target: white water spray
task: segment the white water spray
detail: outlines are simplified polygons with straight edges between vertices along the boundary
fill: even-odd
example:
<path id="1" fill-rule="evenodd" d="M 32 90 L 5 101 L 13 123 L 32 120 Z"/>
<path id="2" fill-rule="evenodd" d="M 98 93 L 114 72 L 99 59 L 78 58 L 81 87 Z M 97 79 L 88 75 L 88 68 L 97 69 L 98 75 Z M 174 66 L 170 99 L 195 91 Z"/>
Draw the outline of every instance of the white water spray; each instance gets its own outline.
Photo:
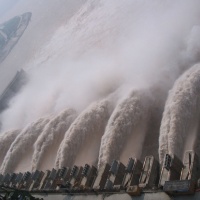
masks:
<path id="1" fill-rule="evenodd" d="M 172 90 L 170 92 L 166 103 L 161 125 L 160 129 L 159 146 L 159 152 L 160 162 L 162 163 L 165 153 L 172 153 L 176 154 L 180 158 L 182 158 L 184 147 L 189 139 L 192 144 L 187 144 L 187 148 L 193 148 L 194 143 L 196 136 L 199 124 L 200 110 L 200 65 L 198 64 L 185 72 L 175 83 Z"/>
<path id="2" fill-rule="evenodd" d="M 111 163 L 113 159 L 119 159 L 120 155 L 126 144 L 131 135 L 135 135 L 136 138 L 138 134 L 145 134 L 136 131 L 136 127 L 137 129 L 139 124 L 141 127 L 148 115 L 148 111 L 150 103 L 149 93 L 145 90 L 132 90 L 126 98 L 121 101 L 115 109 L 109 120 L 106 128 L 105 133 L 102 138 L 100 150 L 99 160 L 98 167 L 106 163 Z M 143 144 L 144 135 L 143 135 L 140 141 L 132 142 L 136 144 L 140 143 Z"/>
<path id="3" fill-rule="evenodd" d="M 0 137 L 0 163 L 2 163 L 5 156 L 8 150 L 15 139 L 19 134 L 21 130 L 12 130 L 1 134 Z"/>
<path id="4" fill-rule="evenodd" d="M 11 128 L 22 128 L 29 123 L 36 120 L 42 116 L 53 115 L 67 108 L 74 108 L 78 113 L 84 110 L 88 115 L 81 114 L 73 124 L 64 136 L 66 140 L 72 141 L 71 146 L 67 143 L 63 142 L 59 149 L 57 157 L 58 166 L 65 165 L 69 157 L 69 166 L 78 159 L 80 154 L 76 155 L 77 152 L 69 152 L 76 148 L 76 144 L 82 144 L 86 147 L 80 147 L 81 150 L 85 149 L 90 141 L 86 135 L 85 131 L 89 129 L 88 135 L 92 135 L 93 130 L 99 129 L 99 139 L 110 116 L 103 111 L 90 111 L 86 109 L 92 102 L 96 102 L 104 98 L 123 84 L 129 84 L 132 88 L 136 88 L 139 94 L 141 88 L 153 87 L 159 85 L 165 94 L 183 70 L 199 60 L 199 49 L 200 31 L 199 27 L 200 23 L 200 0 L 185 1 L 181 0 L 172 1 L 136 0 L 88 0 L 80 10 L 71 19 L 67 24 L 61 26 L 55 33 L 53 37 L 46 46 L 39 49 L 35 49 L 38 53 L 26 68 L 30 76 L 30 81 L 18 95 L 10 102 L 10 106 L 1 116 L 2 126 L 5 131 Z M 130 116 L 134 115 L 136 119 L 134 123 L 126 122 L 124 126 L 128 131 L 125 135 L 129 138 L 138 132 L 142 134 L 136 136 L 145 136 L 145 127 L 139 127 L 147 123 L 145 122 L 140 125 L 139 120 L 143 115 L 141 110 L 135 115 L 130 112 L 127 115 L 123 113 L 126 108 L 122 106 L 121 110 L 115 112 L 124 119 L 129 119 L 128 115 Z M 125 142 L 119 144 L 119 149 L 116 154 L 112 152 L 111 145 L 106 147 L 108 151 L 108 156 L 101 147 L 100 163 L 108 161 L 123 154 Z M 114 114 L 109 122 L 109 127 L 104 137 L 109 136 L 109 141 L 114 141 L 113 144 L 118 144 L 118 137 L 111 130 L 111 120 L 115 121 Z M 106 120 L 92 116 L 97 112 Z M 135 124 L 134 134 L 130 131 L 133 124 Z M 143 100 L 138 99 L 138 105 L 143 105 Z M 19 141 L 15 142 L 15 146 L 22 141 L 23 137 Z M 106 141 L 102 141 L 102 145 L 107 145 Z M 100 142 L 95 141 L 97 148 Z M 33 157 L 30 152 L 27 157 Z M 65 144 L 68 152 L 64 151 Z M 43 154 L 41 159 L 48 156 Z M 41 145 L 45 144 L 45 137 L 43 141 Z M 86 127 L 82 130 L 79 126 Z M 159 94 L 154 97 L 160 98 Z M 137 140 L 142 141 L 143 137 Z M 125 98 L 122 94 L 120 98 Z M 154 137 L 154 141 L 159 139 Z M 46 165 L 42 163 L 42 168 Z M 136 112 L 133 108 L 133 113 Z"/>
<path id="5" fill-rule="evenodd" d="M 34 145 L 34 151 L 32 161 L 32 171 L 36 170 L 37 169 L 41 169 L 41 167 L 45 169 L 49 169 L 54 167 L 55 157 L 53 157 L 57 155 L 54 155 L 57 151 L 61 141 L 62 141 L 65 133 L 77 115 L 75 111 L 71 109 L 66 109 L 57 116 L 50 120 L 45 127 L 43 131 L 38 138 Z M 40 166 L 44 164 L 44 167 Z"/>
<path id="6" fill-rule="evenodd" d="M 4 173 L 14 172 L 21 160 L 22 163 L 23 157 L 24 155 L 32 156 L 33 151 L 33 147 L 34 143 L 45 126 L 48 123 L 49 119 L 43 118 L 42 118 L 32 123 L 22 130 L 22 131 L 16 138 L 13 142 L 8 151 L 3 161 L 1 168 L 1 173 L 6 174 Z M 27 165 L 25 169 L 20 169 L 18 170 L 25 171 L 26 171 L 31 168 L 30 163 L 27 163 L 28 167 Z"/>
<path id="7" fill-rule="evenodd" d="M 69 129 L 66 133 L 63 141 L 59 149 L 56 161 L 56 167 L 68 166 L 72 166 L 77 155 L 85 143 L 86 142 L 90 140 L 90 138 L 96 135 L 103 135 L 105 127 L 113 109 L 113 103 L 114 102 L 109 99 L 104 99 L 91 105 L 79 115 L 77 119 L 73 122 Z M 97 154 L 98 156 L 98 151 Z"/>

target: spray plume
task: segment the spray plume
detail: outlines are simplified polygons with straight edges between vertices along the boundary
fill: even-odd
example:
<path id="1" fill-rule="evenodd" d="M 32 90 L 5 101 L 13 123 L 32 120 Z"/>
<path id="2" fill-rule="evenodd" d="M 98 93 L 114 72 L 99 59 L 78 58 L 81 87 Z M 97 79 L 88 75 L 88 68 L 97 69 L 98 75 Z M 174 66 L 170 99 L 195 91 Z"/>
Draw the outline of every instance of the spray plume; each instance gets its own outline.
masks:
<path id="1" fill-rule="evenodd" d="M 5 156 L 12 143 L 19 134 L 22 131 L 20 130 L 12 130 L 1 134 L 0 137 L 0 163 L 2 163 Z"/>
<path id="2" fill-rule="evenodd" d="M 34 151 L 32 161 L 32 171 L 37 170 L 35 169 L 40 169 L 41 165 L 41 163 L 45 164 L 46 168 L 47 169 L 51 167 L 52 168 L 55 166 L 50 166 L 50 164 L 46 161 L 48 156 L 50 158 L 52 162 L 54 162 L 53 155 L 54 152 L 57 152 L 59 145 L 63 138 L 65 133 L 75 118 L 76 117 L 76 113 L 74 110 L 70 109 L 66 109 L 57 116 L 50 120 L 45 127 L 43 131 L 38 138 L 34 145 Z"/>
<path id="3" fill-rule="evenodd" d="M 102 138 L 100 150 L 99 160 L 98 167 L 106 163 L 110 163 L 114 159 L 119 159 L 121 153 L 128 140 L 131 135 L 142 134 L 137 132 L 134 132 L 136 128 L 139 124 L 142 125 L 140 122 L 144 122 L 147 115 L 150 102 L 150 97 L 149 93 L 145 90 L 132 90 L 126 98 L 125 98 L 118 104 L 110 118 L 104 134 Z M 134 141 L 136 142 L 142 145 L 142 141 Z"/>
<path id="4" fill-rule="evenodd" d="M 49 119 L 45 118 L 42 118 L 32 123 L 22 130 L 22 131 L 16 138 L 11 145 L 3 161 L 1 168 L 1 173 L 5 174 L 6 173 L 13 172 L 17 166 L 19 162 L 23 159 L 23 155 L 27 154 L 27 152 L 32 151 L 33 147 L 33 145 L 39 135 L 42 131 L 45 125 L 48 123 Z M 21 169 L 21 171 L 27 171 L 27 169 Z"/>
<path id="5" fill-rule="evenodd" d="M 160 129 L 159 146 L 159 153 L 160 161 L 162 164 L 165 153 L 175 153 L 178 157 L 182 158 L 183 151 L 187 140 L 190 140 L 191 144 L 189 144 L 189 148 L 193 148 L 194 143 L 198 129 L 200 113 L 200 95 L 199 97 L 200 91 L 200 65 L 197 64 L 185 72 L 175 83 L 172 90 L 170 90 L 168 98 L 165 107 L 162 120 Z"/>
<path id="6" fill-rule="evenodd" d="M 60 146 L 57 157 L 56 162 L 56 167 L 68 166 L 72 166 L 77 155 L 81 149 L 84 145 L 86 141 L 90 140 L 90 137 L 96 136 L 94 135 L 103 135 L 105 127 L 113 109 L 113 102 L 111 99 L 107 98 L 108 99 L 101 100 L 91 105 L 80 114 L 72 124 L 69 129 L 66 133 L 63 141 Z"/>

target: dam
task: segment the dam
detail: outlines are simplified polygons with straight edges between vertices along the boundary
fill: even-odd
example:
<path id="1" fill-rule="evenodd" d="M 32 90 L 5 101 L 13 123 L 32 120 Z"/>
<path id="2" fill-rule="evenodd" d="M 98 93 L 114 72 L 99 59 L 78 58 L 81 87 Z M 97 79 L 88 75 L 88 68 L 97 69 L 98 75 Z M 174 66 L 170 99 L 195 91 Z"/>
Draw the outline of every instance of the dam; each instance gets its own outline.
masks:
<path id="1" fill-rule="evenodd" d="M 178 0 L 176 2 L 147 0 L 128 0 L 124 1 L 116 0 L 87 0 L 60 2 L 55 3 L 51 0 L 36 3 L 32 0 L 28 3 L 23 0 L 15 3 L 10 11 L 14 15 L 1 27 L 1 51 L 2 61 L 0 65 L 1 87 L 7 85 L 1 94 L 0 111 L 1 132 L 0 137 L 0 198 L 59 199 L 147 199 L 199 199 L 200 173 L 199 151 L 200 137 L 199 132 L 200 106 L 200 37 L 200 1 L 194 0 L 189 2 Z M 12 80 L 8 81 L 13 68 L 20 70 Z M 7 41 L 9 29 L 12 34 Z M 17 25 L 10 27 L 9 23 Z"/>
<path id="2" fill-rule="evenodd" d="M 144 163 L 137 159 L 129 158 L 127 165 L 125 165 L 119 161 L 114 160 L 111 165 L 107 164 L 103 165 L 98 169 L 94 166 L 86 164 L 83 166 L 63 167 L 57 170 L 56 169 L 48 170 L 45 172 L 37 170 L 32 173 L 28 171 L 24 173 L 8 173 L 4 175 L 0 174 L 0 192 L 2 196 L 7 199 L 11 198 L 18 199 L 32 198 L 33 199 L 52 199 L 56 197 L 56 199 L 123 199 L 162 199 L 166 200 L 171 199 L 198 199 L 200 194 L 199 191 L 200 186 L 199 171 L 199 162 L 197 154 L 195 152 L 190 150 L 185 152 L 183 162 L 178 159 L 175 155 L 166 153 L 163 166 L 159 165 L 157 160 L 152 156 L 145 157 Z"/>

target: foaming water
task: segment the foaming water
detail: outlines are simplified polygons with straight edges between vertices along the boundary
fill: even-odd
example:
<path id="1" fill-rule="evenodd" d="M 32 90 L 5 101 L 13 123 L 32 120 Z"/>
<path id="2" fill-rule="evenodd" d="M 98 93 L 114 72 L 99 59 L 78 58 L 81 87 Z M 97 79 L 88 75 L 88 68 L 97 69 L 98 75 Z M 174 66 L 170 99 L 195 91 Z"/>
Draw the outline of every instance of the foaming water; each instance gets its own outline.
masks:
<path id="1" fill-rule="evenodd" d="M 127 142 L 133 134 L 135 138 L 142 139 L 139 141 L 133 139 L 132 144 L 136 144 L 140 143 L 142 146 L 144 137 L 144 133 L 137 130 L 138 126 L 141 125 L 141 121 L 143 123 L 148 115 L 148 111 L 150 103 L 149 93 L 145 90 L 133 90 L 126 98 L 122 100 L 122 102 L 118 104 L 109 120 L 106 128 L 105 133 L 102 138 L 98 166 L 100 166 L 106 163 L 111 163 L 113 159 L 119 159 L 121 154 L 123 151 Z M 138 155 L 140 153 L 135 151 L 135 155 Z M 137 134 L 141 134 L 141 136 L 137 137 Z M 137 151 L 142 148 L 137 149 L 136 147 Z"/>
<path id="2" fill-rule="evenodd" d="M 43 129 L 48 122 L 50 120 L 46 118 L 42 118 L 32 123 L 22 130 L 21 132 L 16 138 L 11 145 L 3 161 L 1 168 L 1 173 L 5 174 L 6 173 L 17 171 L 23 171 L 31 170 L 31 160 L 33 153 L 33 147 L 34 143 L 39 135 L 43 130 Z"/>
<path id="3" fill-rule="evenodd" d="M 160 162 L 162 162 L 165 153 L 175 153 L 178 157 L 182 158 L 184 148 L 185 144 L 187 148 L 193 148 L 194 143 L 196 136 L 199 124 L 200 110 L 200 100 L 199 96 L 200 92 L 200 65 L 197 64 L 185 72 L 175 83 L 172 90 L 170 91 L 165 107 L 161 124 L 159 142 L 159 152 Z"/>
<path id="4" fill-rule="evenodd" d="M 73 165 L 76 158 L 82 149 L 86 148 L 90 148 L 90 144 L 89 146 L 85 146 L 90 140 L 90 138 L 95 138 L 97 135 L 97 138 L 102 135 L 103 135 L 105 127 L 114 107 L 113 108 L 113 103 L 111 99 L 108 98 L 94 103 L 81 113 L 72 124 L 69 129 L 66 133 L 63 141 L 59 149 L 56 161 L 56 166 L 58 167 L 67 166 L 71 166 Z M 98 156 L 98 150 L 97 148 L 96 156 L 95 161 Z M 85 158 L 85 162 L 87 162 L 87 155 L 84 155 Z M 101 141 L 97 141 L 97 147 L 99 142 Z M 91 152 L 95 149 L 90 149 Z"/>
<path id="5" fill-rule="evenodd" d="M 21 130 L 13 130 L 0 134 L 0 153 L 1 151 L 0 156 L 0 163 L 2 163 L 5 156 L 11 145 L 15 139 L 19 134 Z"/>
<path id="6" fill-rule="evenodd" d="M 61 142 L 63 139 L 65 133 L 75 118 L 76 117 L 76 113 L 74 110 L 70 109 L 66 109 L 57 116 L 50 120 L 45 127 L 43 131 L 37 139 L 37 140 L 34 145 L 34 151 L 32 161 L 32 170 L 40 169 L 41 170 L 50 169 L 54 167 L 57 151 Z"/>

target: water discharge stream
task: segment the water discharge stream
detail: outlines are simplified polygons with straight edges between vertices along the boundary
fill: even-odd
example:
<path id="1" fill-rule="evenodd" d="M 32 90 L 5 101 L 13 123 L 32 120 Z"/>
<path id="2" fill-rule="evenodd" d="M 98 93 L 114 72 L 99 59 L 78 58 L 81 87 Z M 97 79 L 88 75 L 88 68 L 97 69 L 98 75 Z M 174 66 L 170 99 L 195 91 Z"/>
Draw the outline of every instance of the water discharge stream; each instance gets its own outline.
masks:
<path id="1" fill-rule="evenodd" d="M 45 127 L 43 131 L 37 139 L 37 140 L 34 145 L 34 151 L 32 161 L 32 170 L 41 169 L 41 170 L 50 169 L 54 167 L 55 158 L 58 148 L 60 144 L 63 139 L 65 133 L 75 118 L 76 117 L 76 113 L 74 110 L 70 109 L 66 109 L 66 110 L 62 112 L 57 116 L 50 120 Z"/>
<path id="2" fill-rule="evenodd" d="M 126 98 L 122 100 L 122 102 L 118 104 L 108 122 L 104 136 L 103 134 L 100 150 L 99 160 L 98 167 L 106 163 L 111 163 L 113 159 L 119 159 L 121 153 L 125 147 L 131 135 L 134 135 L 132 142 L 133 146 L 139 143 L 142 146 L 145 135 L 144 131 L 137 131 L 138 125 L 143 125 L 140 123 L 145 123 L 146 119 L 148 116 L 148 111 L 150 103 L 149 93 L 145 90 L 133 90 Z M 140 152 L 138 152 L 138 147 L 135 152 L 131 154 L 139 156 Z M 141 134 L 141 137 L 136 135 Z M 142 140 L 135 140 L 137 138 Z"/>
<path id="3" fill-rule="evenodd" d="M 199 124 L 200 110 L 200 65 L 197 64 L 184 73 L 175 83 L 172 89 L 169 94 L 165 107 L 162 120 L 160 131 L 159 145 L 159 150 L 160 162 L 162 162 L 164 157 L 165 153 L 175 153 L 178 157 L 182 158 L 183 152 L 185 146 L 192 149 L 197 136 L 197 132 Z"/>
<path id="4" fill-rule="evenodd" d="M 89 140 L 90 142 L 90 138 L 94 138 L 95 136 L 99 137 L 99 135 L 103 135 L 105 127 L 114 107 L 113 103 L 112 98 L 107 98 L 94 103 L 81 113 L 72 124 L 69 129 L 66 133 L 64 138 L 60 146 L 57 157 L 56 162 L 56 166 L 59 167 L 67 166 L 71 166 L 73 165 L 75 160 L 82 148 L 86 145 Z M 85 162 L 87 159 L 87 155 L 83 155 L 85 156 Z M 98 158 L 98 151 L 97 149 L 96 155 Z M 85 147 L 88 148 L 90 147 Z"/>
<path id="5" fill-rule="evenodd" d="M 50 119 L 42 118 L 38 120 L 37 121 L 30 124 L 20 132 L 13 142 L 8 151 L 5 157 L 1 166 L 1 173 L 7 173 L 15 171 L 24 171 L 31 170 L 31 158 L 33 154 L 33 147 L 34 143 L 38 137 L 49 120 Z M 24 169 L 24 165 L 23 161 L 24 159 L 26 164 Z M 28 163 L 27 161 L 28 158 Z"/>
<path id="6" fill-rule="evenodd" d="M 5 156 L 11 145 L 15 139 L 19 134 L 21 130 L 11 130 L 13 131 L 9 131 L 4 133 L 0 135 L 0 153 L 1 151 L 0 156 L 0 163 L 2 163 Z"/>

